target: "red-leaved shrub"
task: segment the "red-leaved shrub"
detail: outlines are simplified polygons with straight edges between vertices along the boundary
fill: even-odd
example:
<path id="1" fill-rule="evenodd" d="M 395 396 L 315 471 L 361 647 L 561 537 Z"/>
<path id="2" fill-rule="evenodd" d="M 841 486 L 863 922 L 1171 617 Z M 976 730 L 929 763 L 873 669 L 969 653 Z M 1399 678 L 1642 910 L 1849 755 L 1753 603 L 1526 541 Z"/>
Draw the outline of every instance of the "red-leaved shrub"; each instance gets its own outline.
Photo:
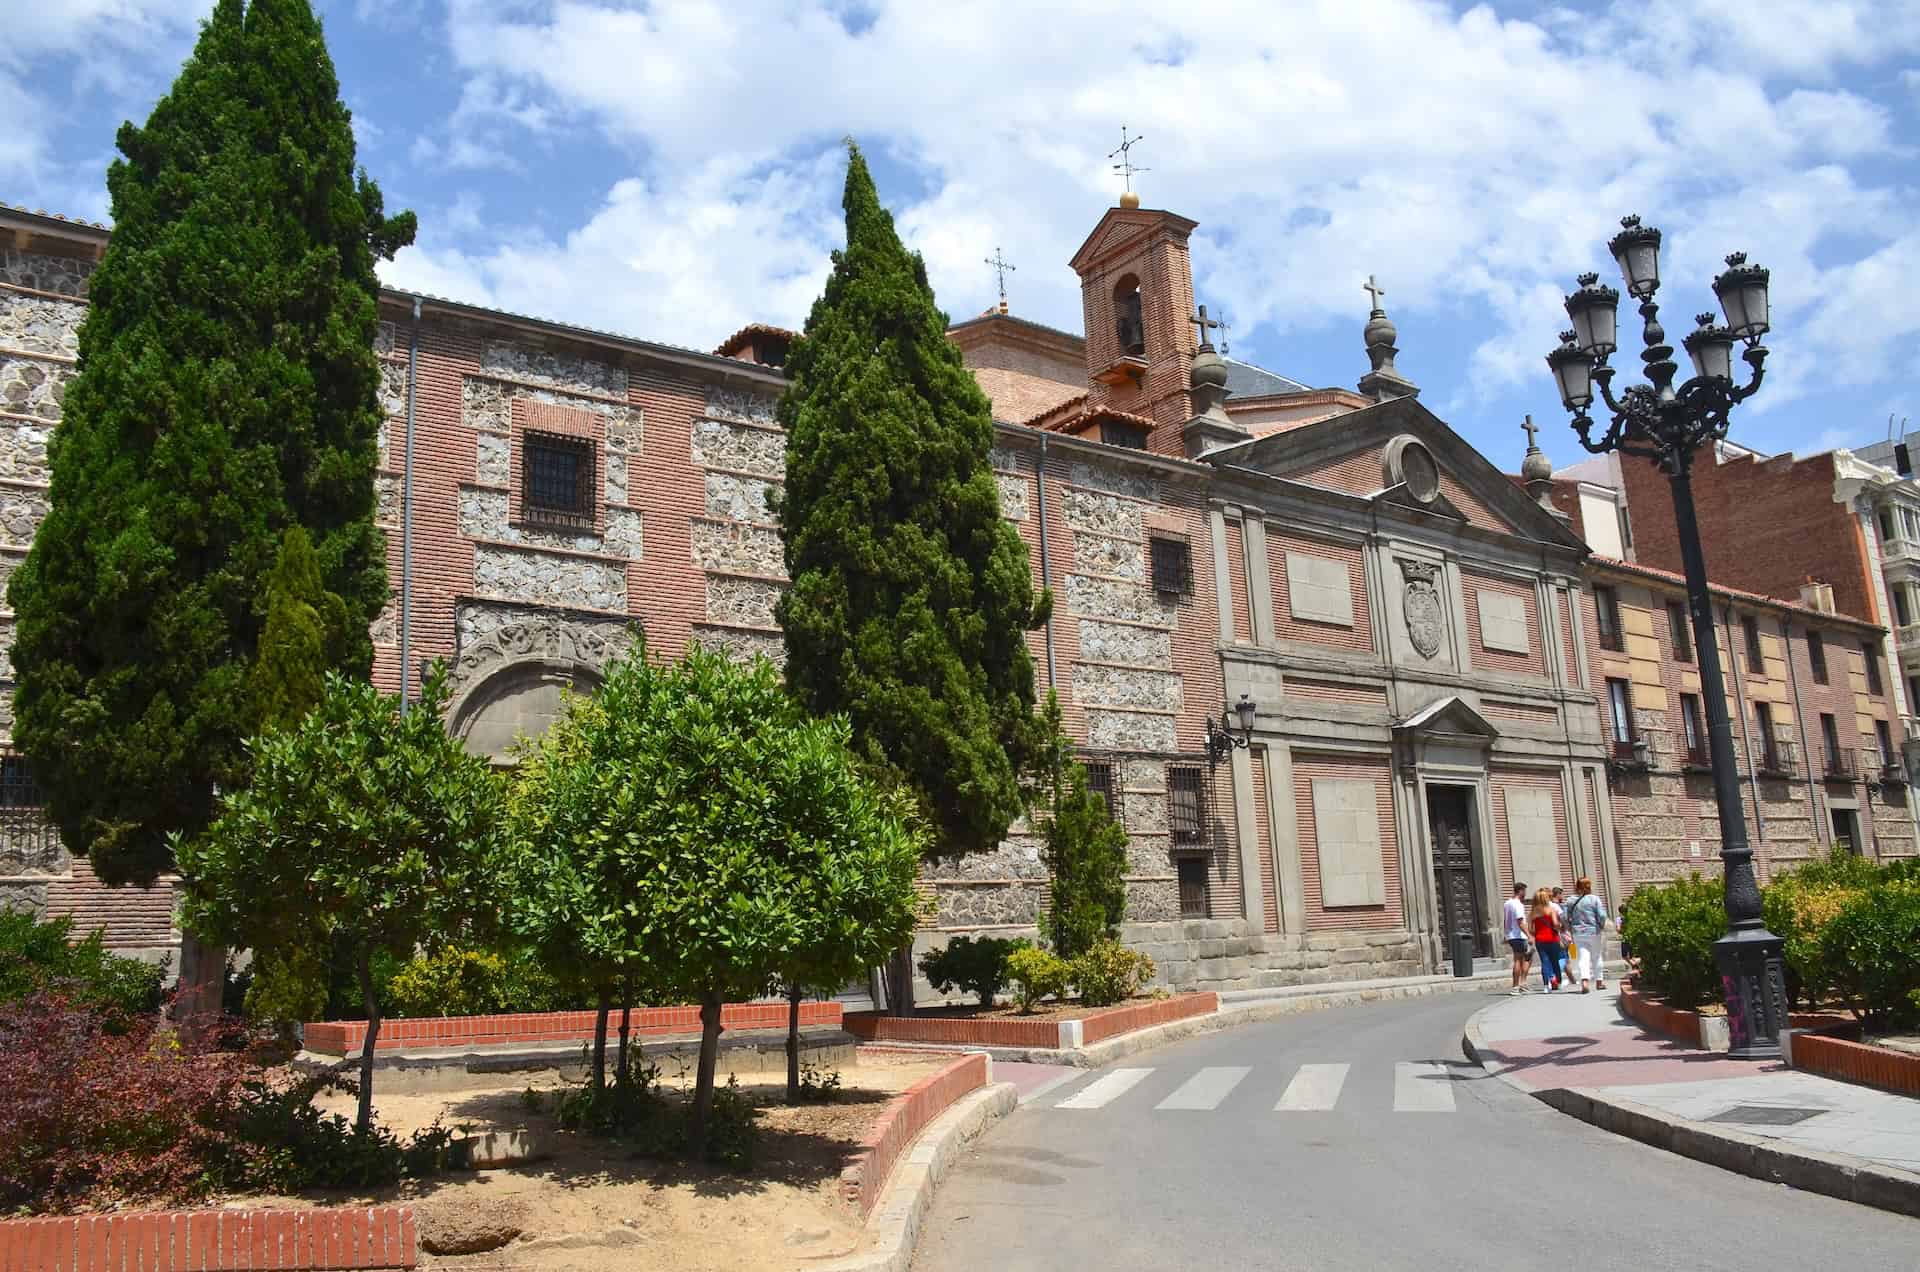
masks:
<path id="1" fill-rule="evenodd" d="M 0 1161 L 0 1211 L 25 1206 L 40 1212 L 95 1207 L 119 1197 L 184 1199 L 206 1191 L 244 1151 L 221 1128 L 242 1082 L 254 1072 L 239 1054 L 204 1050 L 173 1034 L 157 1032 L 158 1017 L 142 1017 L 123 1033 L 108 1033 L 100 1016 L 54 994 L 38 993 L 0 1007 Z"/>

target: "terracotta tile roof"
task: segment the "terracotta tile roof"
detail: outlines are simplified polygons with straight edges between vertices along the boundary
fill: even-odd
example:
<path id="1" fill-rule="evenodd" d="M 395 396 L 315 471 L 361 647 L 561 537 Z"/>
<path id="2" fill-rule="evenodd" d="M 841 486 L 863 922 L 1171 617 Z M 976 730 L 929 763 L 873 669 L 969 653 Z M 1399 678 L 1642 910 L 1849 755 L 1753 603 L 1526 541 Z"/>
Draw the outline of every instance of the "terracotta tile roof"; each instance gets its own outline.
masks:
<path id="1" fill-rule="evenodd" d="M 1875 631 L 1886 630 L 1879 624 L 1864 618 L 1815 609 L 1796 601 L 1710 583 L 1710 592 L 1723 598 L 1806 615 L 1824 622 L 1835 622 Z M 1592 564 L 1616 571 L 1656 579 L 1683 589 L 1687 586 L 1684 576 L 1673 572 L 1597 554 L 1590 554 L 1589 560 Z"/>
<path id="2" fill-rule="evenodd" d="M 751 337 L 758 335 L 770 335 L 790 342 L 797 338 L 798 333 L 774 325 L 759 323 L 749 323 L 725 339 L 714 351 L 715 356 L 733 356 L 746 344 Z"/>
<path id="3" fill-rule="evenodd" d="M 10 211 L 44 218 L 93 229 L 105 231 L 111 228 L 104 224 L 75 217 L 69 217 L 56 212 L 49 212 L 43 209 L 32 209 L 22 206 L 0 201 L 0 210 Z"/>
<path id="4" fill-rule="evenodd" d="M 1106 420 L 1130 424 L 1150 431 L 1159 426 L 1157 421 L 1151 418 L 1107 407 L 1077 410 L 1060 415 L 1076 403 L 1069 402 L 1046 414 L 1057 416 L 1042 423 L 1042 416 L 1026 422 L 1028 426 L 1056 432 L 1078 432 L 1087 425 Z M 1085 402 L 1083 396 L 1076 402 Z"/>

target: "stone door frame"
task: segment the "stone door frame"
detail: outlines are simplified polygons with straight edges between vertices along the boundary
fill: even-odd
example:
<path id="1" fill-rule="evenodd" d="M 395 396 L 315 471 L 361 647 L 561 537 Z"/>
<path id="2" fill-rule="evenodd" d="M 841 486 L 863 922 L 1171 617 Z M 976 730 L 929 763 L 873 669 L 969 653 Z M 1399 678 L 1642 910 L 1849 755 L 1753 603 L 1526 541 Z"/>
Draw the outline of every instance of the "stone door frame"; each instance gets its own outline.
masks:
<path id="1" fill-rule="evenodd" d="M 1458 800 L 1463 817 L 1468 856 L 1465 880 L 1472 893 L 1471 903 L 1474 917 L 1475 958 L 1489 957 L 1492 952 L 1492 924 L 1493 898 L 1487 886 L 1487 839 L 1478 815 L 1481 782 L 1466 780 L 1433 780 L 1421 783 L 1422 804 L 1428 833 L 1425 840 L 1430 868 L 1435 871 L 1433 905 L 1434 920 L 1442 925 L 1435 934 L 1440 948 L 1439 956 L 1443 964 L 1451 957 L 1450 943 L 1453 933 L 1451 925 L 1445 922 L 1448 910 L 1441 904 L 1443 891 L 1438 873 L 1442 850 L 1432 833 L 1437 821 L 1436 797 Z"/>

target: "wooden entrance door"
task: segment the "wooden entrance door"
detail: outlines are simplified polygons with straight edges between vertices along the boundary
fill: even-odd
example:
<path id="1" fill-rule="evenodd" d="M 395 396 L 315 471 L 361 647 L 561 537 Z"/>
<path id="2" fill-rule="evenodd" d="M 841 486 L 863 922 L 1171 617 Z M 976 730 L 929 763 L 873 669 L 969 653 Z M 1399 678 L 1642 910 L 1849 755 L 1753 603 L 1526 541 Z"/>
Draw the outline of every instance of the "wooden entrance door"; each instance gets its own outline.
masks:
<path id="1" fill-rule="evenodd" d="M 1438 923 L 1443 939 L 1443 949 L 1450 954 L 1454 935 L 1464 931 L 1473 933 L 1475 956 L 1484 957 L 1491 953 L 1490 940 L 1479 893 L 1479 884 L 1470 829 L 1468 788 L 1443 786 L 1429 788 L 1428 798 Z"/>

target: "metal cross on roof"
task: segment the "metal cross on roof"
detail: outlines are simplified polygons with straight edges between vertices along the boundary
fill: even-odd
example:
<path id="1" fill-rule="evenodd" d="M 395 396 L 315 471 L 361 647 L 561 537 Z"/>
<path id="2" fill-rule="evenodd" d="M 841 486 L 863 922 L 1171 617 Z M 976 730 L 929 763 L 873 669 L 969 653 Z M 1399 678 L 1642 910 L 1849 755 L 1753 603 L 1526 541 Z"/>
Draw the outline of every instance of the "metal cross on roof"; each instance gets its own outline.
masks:
<path id="1" fill-rule="evenodd" d="M 1007 295 L 1005 282 L 1007 272 L 1016 272 L 1016 267 L 1010 263 L 1005 262 L 1000 249 L 997 245 L 993 258 L 986 258 L 984 262 L 994 269 L 997 275 L 1000 306 L 1004 311 L 1007 301 Z"/>
<path id="2" fill-rule="evenodd" d="M 1528 451 L 1532 452 L 1538 449 L 1536 437 L 1539 427 L 1531 419 L 1531 414 L 1526 414 L 1522 427 L 1528 438 Z"/>
<path id="3" fill-rule="evenodd" d="M 1385 294 L 1385 289 L 1376 284 L 1373 275 L 1369 274 L 1368 278 L 1363 290 L 1369 293 L 1371 300 L 1371 307 L 1376 312 L 1383 312 L 1380 302 L 1380 297 Z"/>
<path id="4" fill-rule="evenodd" d="M 1128 136 L 1127 127 L 1123 125 L 1123 142 L 1107 156 L 1110 160 L 1118 155 L 1121 161 L 1112 165 L 1112 170 L 1121 173 L 1125 182 L 1125 189 L 1131 192 L 1131 176 L 1135 173 L 1151 170 L 1131 163 L 1130 148 L 1144 139 L 1143 135 Z"/>
<path id="5" fill-rule="evenodd" d="M 1211 349 L 1210 331 L 1225 326 L 1222 322 L 1208 318 L 1206 306 L 1203 304 L 1198 306 L 1197 315 L 1189 317 L 1188 322 L 1198 328 L 1200 349 Z"/>

